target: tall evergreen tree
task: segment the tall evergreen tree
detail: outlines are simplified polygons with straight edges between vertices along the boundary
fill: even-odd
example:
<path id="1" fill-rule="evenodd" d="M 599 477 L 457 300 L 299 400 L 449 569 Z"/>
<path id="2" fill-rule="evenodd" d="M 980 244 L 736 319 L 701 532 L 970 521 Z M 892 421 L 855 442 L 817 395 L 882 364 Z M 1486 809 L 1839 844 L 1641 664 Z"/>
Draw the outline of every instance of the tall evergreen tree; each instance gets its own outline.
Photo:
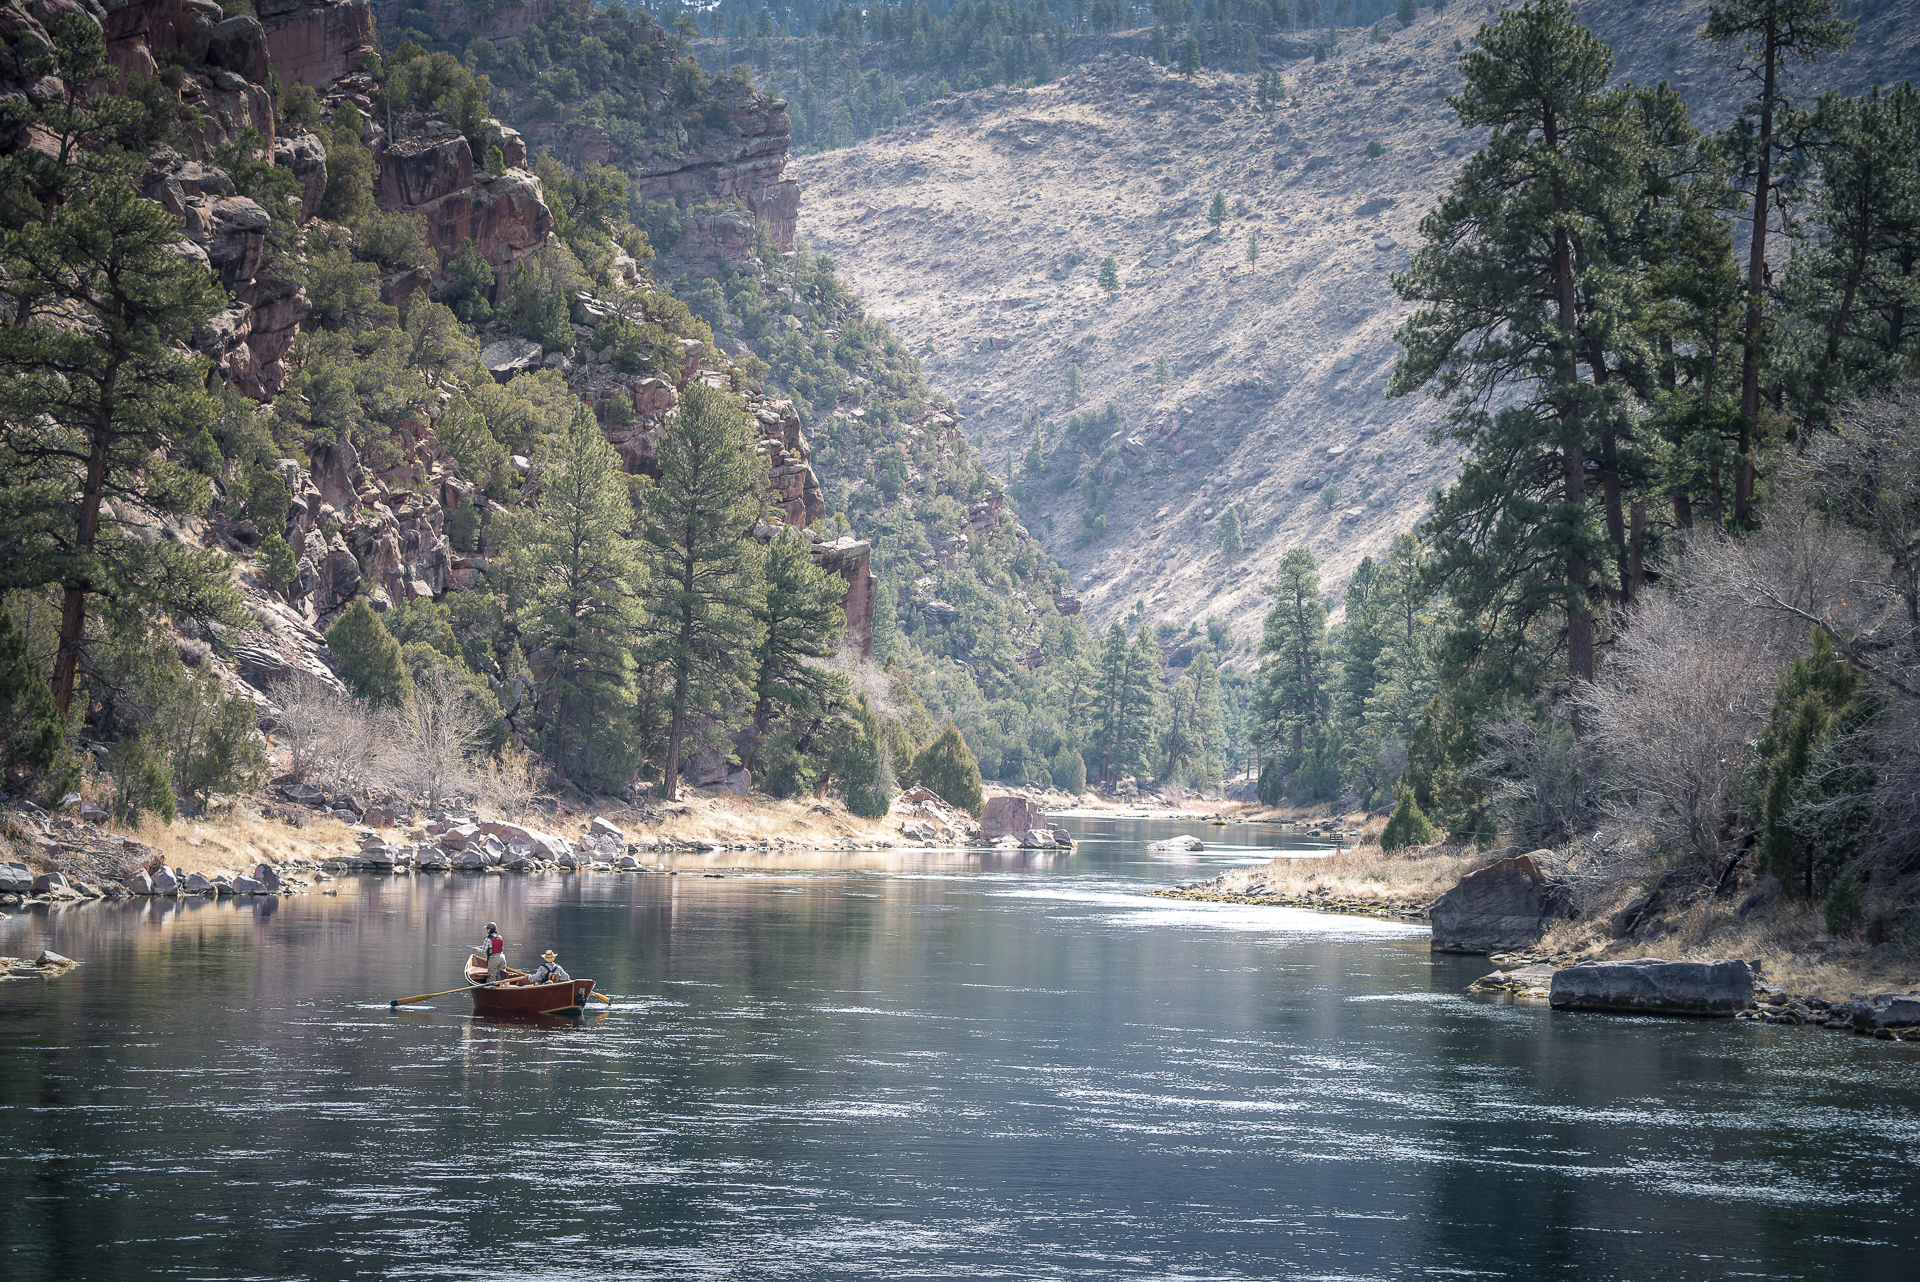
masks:
<path id="1" fill-rule="evenodd" d="M 765 510 L 768 484 L 765 460 L 753 451 L 744 413 L 732 395 L 695 382 L 661 432 L 656 446 L 661 476 L 645 497 L 643 533 L 649 600 L 642 649 L 648 661 L 659 665 L 665 676 L 664 707 L 669 718 L 665 779 L 666 795 L 672 796 L 678 782 L 684 740 L 696 717 L 719 715 L 734 702 L 752 673 L 751 652 L 759 640 L 753 602 L 759 591 L 745 541 Z"/>
<path id="2" fill-rule="evenodd" d="M 1119 623 L 1111 624 L 1099 654 L 1093 705 L 1093 749 L 1098 760 L 1102 782 L 1110 782 L 1127 773 L 1144 774 L 1148 768 L 1147 754 L 1155 741 L 1153 717 L 1159 691 L 1159 660 L 1147 628 L 1142 627 L 1137 640 L 1130 644 L 1126 633 Z"/>
<path id="3" fill-rule="evenodd" d="M 1284 555 L 1277 581 L 1267 589 L 1275 599 L 1265 618 L 1260 652 L 1262 659 L 1259 677 L 1259 714 L 1266 727 L 1263 739 L 1270 744 L 1288 738 L 1293 755 L 1301 753 L 1306 733 L 1324 723 L 1328 709 L 1327 689 L 1326 610 L 1320 595 L 1320 578 L 1316 560 L 1309 549 L 1295 546 Z"/>
<path id="4" fill-rule="evenodd" d="M 241 614 L 225 556 L 169 540 L 148 542 L 129 534 L 129 523 L 164 524 L 207 511 L 213 498 L 207 478 L 182 465 L 214 417 L 203 360 L 187 355 L 194 332 L 224 301 L 214 278 L 177 251 L 183 236 L 178 220 L 132 188 L 144 160 L 122 149 L 144 143 L 154 114 L 129 98 L 95 100 L 90 85 L 109 78 L 97 23 L 76 16 L 61 23 L 54 53 L 35 63 L 63 77 L 61 94 L 37 109 L 18 99 L 8 108 L 11 127 L 30 129 L 59 156 L 24 147 L 0 163 L 0 477 L 0 589 L 57 587 L 64 598 L 51 690 L 63 721 L 70 707 L 96 598 L 130 617 L 180 616 L 237 623 Z"/>
<path id="5" fill-rule="evenodd" d="M 1819 233 L 1796 251 L 1786 273 L 1786 299 L 1799 320 L 1798 351 L 1782 351 L 1787 388 L 1807 429 L 1828 425 L 1835 398 L 1885 385 L 1901 371 L 1920 332 L 1908 317 L 1920 309 L 1920 94 L 1910 82 L 1884 93 L 1877 88 L 1861 98 L 1825 97 L 1813 117 L 1813 130 L 1823 143 L 1819 155 L 1819 192 L 1813 221 Z"/>
<path id="6" fill-rule="evenodd" d="M 814 564 L 807 542 L 798 531 L 781 530 L 767 543 L 761 566 L 762 591 L 750 599 L 759 637 L 753 651 L 754 730 L 756 747 L 764 740 L 775 718 L 817 719 L 846 697 L 847 683 L 843 675 L 818 662 L 836 655 L 845 624 L 846 581 Z M 753 767 L 752 752 L 744 765 Z"/>
<path id="7" fill-rule="evenodd" d="M 1754 459 L 1759 421 L 1761 372 L 1766 342 L 1765 293 L 1768 274 L 1767 249 L 1774 199 L 1783 181 L 1791 179 L 1781 162 L 1794 137 L 1789 125 L 1794 109 L 1784 80 L 1791 61 L 1813 62 L 1850 44 L 1852 25 L 1839 18 L 1836 0 L 1714 0 L 1700 35 L 1717 44 L 1736 47 L 1734 66 L 1754 91 L 1723 140 L 1738 162 L 1742 186 L 1751 191 L 1750 238 L 1742 360 L 1735 520 L 1744 526 L 1750 521 L 1755 475 Z"/>
<path id="8" fill-rule="evenodd" d="M 1389 389 L 1397 396 L 1424 388 L 1453 403 L 1445 431 L 1468 448 L 1459 479 L 1444 493 L 1428 526 L 1442 575 L 1466 624 L 1460 633 L 1462 661 L 1471 668 L 1491 652 L 1517 661 L 1546 615 L 1561 616 L 1553 640 L 1572 679 L 1591 679 L 1594 669 L 1591 591 L 1605 566 L 1605 540 L 1588 491 L 1589 462 L 1620 418 L 1630 389 L 1609 367 L 1607 351 L 1638 342 L 1622 306 L 1631 289 L 1599 246 L 1627 212 L 1639 142 L 1628 91 L 1609 87 L 1612 52 L 1576 22 L 1568 0 L 1539 0 L 1504 13 L 1459 60 L 1466 86 L 1448 100 L 1464 126 L 1492 130 L 1486 146 L 1469 161 L 1438 209 L 1422 225 L 1423 246 L 1394 284 L 1418 308 L 1397 334 L 1404 350 Z M 1494 661 L 1483 668 L 1512 673 L 1516 663 Z"/>
<path id="9" fill-rule="evenodd" d="M 636 514 L 616 456 L 590 411 L 577 407 L 569 423 L 536 466 L 539 493 L 529 510 L 517 517 L 506 535 L 507 577 L 519 615 L 522 639 L 531 654 L 545 653 L 551 673 L 541 691 L 556 701 L 544 739 L 559 773 L 590 787 L 618 788 L 631 779 L 640 749 L 632 718 L 637 696 L 631 638 L 641 616 L 638 594 L 645 574 L 633 534 Z"/>

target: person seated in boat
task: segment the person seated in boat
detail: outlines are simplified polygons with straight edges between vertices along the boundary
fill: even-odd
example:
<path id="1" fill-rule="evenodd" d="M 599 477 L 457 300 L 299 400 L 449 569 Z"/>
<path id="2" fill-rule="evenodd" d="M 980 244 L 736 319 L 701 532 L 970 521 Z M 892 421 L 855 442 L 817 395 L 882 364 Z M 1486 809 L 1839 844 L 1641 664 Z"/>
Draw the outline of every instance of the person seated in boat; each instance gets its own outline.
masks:
<path id="1" fill-rule="evenodd" d="M 570 977 L 557 961 L 557 954 L 550 949 L 542 953 L 542 962 L 527 978 L 527 983 L 536 984 L 570 981 Z"/>
<path id="2" fill-rule="evenodd" d="M 487 982 L 493 982 L 505 978 L 504 938 L 498 933 L 497 924 L 489 921 L 486 928 L 486 936 L 482 944 L 474 949 L 474 955 L 485 960 L 487 973 Z"/>

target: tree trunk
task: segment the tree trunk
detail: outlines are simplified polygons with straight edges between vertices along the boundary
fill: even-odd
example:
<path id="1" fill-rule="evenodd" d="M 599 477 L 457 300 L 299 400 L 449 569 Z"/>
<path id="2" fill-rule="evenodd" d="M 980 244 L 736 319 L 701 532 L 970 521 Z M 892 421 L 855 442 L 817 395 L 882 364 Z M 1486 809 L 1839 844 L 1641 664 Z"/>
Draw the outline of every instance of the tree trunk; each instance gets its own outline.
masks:
<path id="1" fill-rule="evenodd" d="M 1763 84 L 1758 125 L 1759 156 L 1754 195 L 1749 260 L 1748 295 L 1743 340 L 1742 385 L 1738 448 L 1740 458 L 1735 481 L 1735 521 L 1743 526 L 1749 523 L 1755 476 L 1753 455 L 1758 424 L 1760 355 L 1763 326 L 1763 293 L 1767 269 L 1765 255 L 1771 175 L 1771 159 L 1778 34 L 1770 25 L 1763 37 Z"/>
<path id="2" fill-rule="evenodd" d="M 91 435 L 88 464 L 76 525 L 76 547 L 83 557 L 90 557 L 97 540 L 114 416 L 118 361 L 109 364 L 102 381 L 97 416 Z M 65 584 L 58 648 L 52 684 L 57 709 L 64 726 L 68 719 L 78 667 L 86 613 L 86 601 L 94 587 L 89 578 Z"/>

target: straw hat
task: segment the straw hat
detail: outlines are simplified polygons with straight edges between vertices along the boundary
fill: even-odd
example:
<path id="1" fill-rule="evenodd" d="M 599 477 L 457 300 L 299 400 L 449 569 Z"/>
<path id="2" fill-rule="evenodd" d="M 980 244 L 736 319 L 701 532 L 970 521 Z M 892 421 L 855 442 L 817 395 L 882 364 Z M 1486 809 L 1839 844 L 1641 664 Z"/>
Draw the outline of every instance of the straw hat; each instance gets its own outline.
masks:
<path id="1" fill-rule="evenodd" d="M 545 951 L 542 955 L 543 960 L 551 962 L 557 959 L 557 954 L 550 949 Z"/>

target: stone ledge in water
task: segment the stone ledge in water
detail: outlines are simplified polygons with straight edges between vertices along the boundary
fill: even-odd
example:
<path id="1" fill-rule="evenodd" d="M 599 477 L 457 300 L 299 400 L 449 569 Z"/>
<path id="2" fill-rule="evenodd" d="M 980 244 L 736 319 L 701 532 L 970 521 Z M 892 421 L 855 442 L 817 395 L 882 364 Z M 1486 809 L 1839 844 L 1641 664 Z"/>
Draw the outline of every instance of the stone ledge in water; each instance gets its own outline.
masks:
<path id="1" fill-rule="evenodd" d="M 1545 999 L 1549 997 L 1552 980 L 1559 969 L 1550 964 L 1536 963 L 1508 971 L 1496 971 L 1478 979 L 1468 986 L 1468 992 L 1506 992 L 1517 998 L 1534 999 Z"/>
<path id="2" fill-rule="evenodd" d="M 1158 842 L 1150 843 L 1146 849 L 1157 851 L 1173 851 L 1196 852 L 1206 849 L 1198 838 L 1184 834 Z"/>
<path id="3" fill-rule="evenodd" d="M 1729 1017 L 1751 1006 L 1753 999 L 1753 972 L 1745 961 L 1684 962 L 1648 959 L 1626 961 L 1586 962 L 1554 972 L 1549 997 L 1554 1008 L 1564 1009 Z"/>

